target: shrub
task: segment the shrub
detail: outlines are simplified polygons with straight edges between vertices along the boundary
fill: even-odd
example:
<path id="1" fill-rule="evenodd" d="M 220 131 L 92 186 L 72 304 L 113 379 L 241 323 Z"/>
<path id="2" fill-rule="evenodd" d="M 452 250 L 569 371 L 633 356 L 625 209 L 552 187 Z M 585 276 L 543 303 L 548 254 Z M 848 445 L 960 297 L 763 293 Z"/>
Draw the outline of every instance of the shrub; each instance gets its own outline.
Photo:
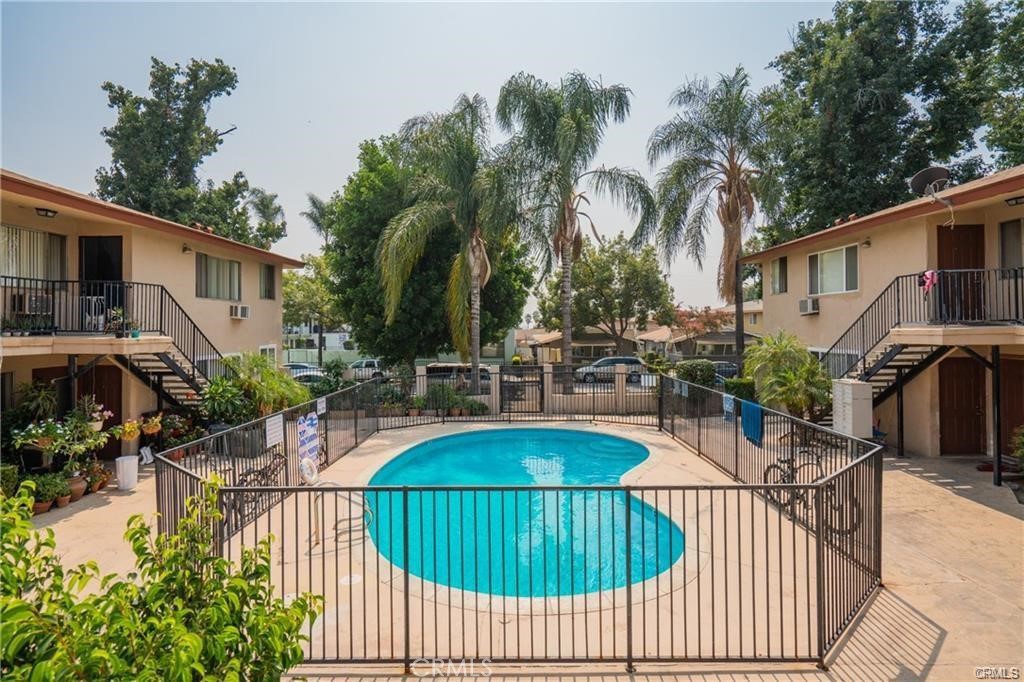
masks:
<path id="1" fill-rule="evenodd" d="M 406 397 L 399 387 L 391 384 L 382 384 L 377 387 L 376 403 L 380 405 L 388 404 L 389 405 L 400 405 L 405 403 Z"/>
<path id="2" fill-rule="evenodd" d="M 463 408 L 468 410 L 469 415 L 476 416 L 486 415 L 489 411 L 488 405 L 481 401 L 467 398 L 462 405 Z"/>
<path id="3" fill-rule="evenodd" d="M 256 416 L 263 416 L 310 401 L 310 391 L 288 374 L 277 367 L 270 358 L 256 353 L 246 353 L 239 356 L 226 358 L 224 362 L 229 371 L 229 380 L 241 390 L 247 403 L 255 406 Z"/>
<path id="4" fill-rule="evenodd" d="M 247 402 L 241 387 L 225 375 L 211 380 L 204 390 L 201 399 L 204 412 L 211 422 L 232 425 L 237 425 L 256 418 L 255 406 Z"/>
<path id="5" fill-rule="evenodd" d="M 105 575 L 93 594 L 82 594 L 88 585 L 101 577 L 94 562 L 67 569 L 62 568 L 52 530 L 38 531 L 31 525 L 33 484 L 23 485 L 19 494 L 2 500 L 2 533 L 0 537 L 0 640 L 4 641 L 0 670 L 3 679 L 85 679 L 118 681 L 172 679 L 273 680 L 302 660 L 303 625 L 320 611 L 320 597 L 302 593 L 288 604 L 273 595 L 269 538 L 252 549 L 244 549 L 237 564 L 217 555 L 213 529 L 220 519 L 215 485 L 208 486 L 203 497 L 187 501 L 187 514 L 175 535 L 157 536 L 139 514 L 130 518 L 125 536 L 135 555 L 136 571 L 125 576 Z"/>
<path id="6" fill-rule="evenodd" d="M 746 401 L 756 402 L 756 393 L 754 380 L 750 378 L 743 378 L 735 377 L 724 379 L 724 392 Z"/>
<path id="7" fill-rule="evenodd" d="M 1012 442 L 1013 454 L 1018 460 L 1020 469 L 1024 471 L 1024 424 L 1015 430 Z"/>
<path id="8" fill-rule="evenodd" d="M 18 468 L 16 465 L 4 464 L 0 464 L 0 489 L 5 497 L 10 497 L 16 494 L 18 487 Z"/>
<path id="9" fill-rule="evenodd" d="M 426 409 L 435 410 L 446 410 L 451 406 L 456 405 L 459 397 L 454 388 L 446 383 L 433 384 L 428 386 L 426 394 Z"/>
<path id="10" fill-rule="evenodd" d="M 711 388 L 713 389 L 716 375 L 714 366 L 711 361 L 699 359 L 686 361 L 679 363 L 676 369 L 676 374 L 679 379 L 695 384 Z"/>
<path id="11" fill-rule="evenodd" d="M 31 474 L 26 476 L 23 480 L 27 482 L 31 482 L 31 492 L 36 502 L 49 502 L 62 495 L 63 488 L 67 485 L 64 477 L 60 474 Z"/>

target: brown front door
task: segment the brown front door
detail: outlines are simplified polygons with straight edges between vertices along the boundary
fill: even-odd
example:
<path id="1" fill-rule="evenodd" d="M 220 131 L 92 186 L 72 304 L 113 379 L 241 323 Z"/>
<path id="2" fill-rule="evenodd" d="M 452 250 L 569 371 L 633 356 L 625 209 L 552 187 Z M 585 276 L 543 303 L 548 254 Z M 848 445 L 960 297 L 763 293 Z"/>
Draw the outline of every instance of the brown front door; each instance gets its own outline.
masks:
<path id="1" fill-rule="evenodd" d="M 1024 425 L 1024 380 L 1024 359 L 1018 358 L 1003 358 L 1001 362 L 1001 402 L 1003 454 L 1010 455 L 1013 451 L 1012 442 L 1014 429 Z"/>
<path id="2" fill-rule="evenodd" d="M 983 270 L 985 266 L 984 225 L 959 225 L 953 228 L 938 226 L 938 262 L 937 269 L 941 271 L 936 299 L 938 307 L 936 314 L 940 322 L 964 322 L 986 320 L 984 309 L 984 275 L 979 272 L 955 272 L 967 270 Z"/>
<path id="3" fill-rule="evenodd" d="M 985 394 L 985 368 L 976 360 L 969 358 L 949 358 L 941 362 L 939 368 L 940 436 L 940 453 L 946 455 L 984 454 L 986 429 Z"/>
<path id="4" fill-rule="evenodd" d="M 84 395 L 94 394 L 98 402 L 114 413 L 114 417 L 107 422 L 107 426 L 121 422 L 123 418 L 122 411 L 122 371 L 117 367 L 110 365 L 97 365 L 88 371 L 79 378 L 76 400 Z M 67 376 L 67 366 L 39 368 L 33 370 L 33 380 L 48 380 L 60 379 Z M 111 459 L 120 455 L 120 441 L 112 440 L 97 455 L 104 459 Z M 75 405 L 65 405 L 63 396 L 66 395 L 66 380 L 57 382 L 58 392 L 61 401 L 60 410 L 71 409 Z"/>

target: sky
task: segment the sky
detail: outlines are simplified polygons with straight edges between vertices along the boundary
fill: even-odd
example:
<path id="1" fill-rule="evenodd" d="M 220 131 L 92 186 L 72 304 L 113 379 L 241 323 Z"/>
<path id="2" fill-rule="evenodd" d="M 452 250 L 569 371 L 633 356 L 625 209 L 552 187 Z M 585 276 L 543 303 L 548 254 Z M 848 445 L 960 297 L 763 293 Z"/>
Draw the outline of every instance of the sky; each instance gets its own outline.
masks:
<path id="1" fill-rule="evenodd" d="M 481 93 L 493 107 L 504 80 L 522 70 L 552 82 L 573 69 L 632 88 L 632 113 L 625 123 L 611 126 L 595 163 L 637 168 L 653 181 L 657 171 L 647 165 L 645 147 L 650 131 L 673 115 L 667 98 L 685 79 L 731 71 L 739 64 L 746 66 L 757 89 L 778 79 L 767 63 L 787 49 L 798 22 L 831 15 L 829 3 L 524 4 L 16 3 L 0 3 L 0 129 L 0 162 L 4 168 L 79 191 L 95 191 L 95 170 L 109 162 L 109 150 L 99 132 L 116 118 L 99 86 L 107 79 L 140 93 L 147 89 L 150 56 L 169 62 L 220 58 L 238 70 L 237 91 L 212 103 L 208 123 L 220 130 L 238 126 L 200 169 L 201 176 L 219 181 L 242 169 L 252 183 L 278 194 L 287 219 L 288 235 L 273 248 L 290 256 L 319 251 L 319 242 L 302 216 L 308 191 L 327 198 L 356 168 L 359 142 L 395 131 L 408 117 L 449 108 L 460 93 Z M 677 301 L 687 305 L 719 305 L 714 276 L 722 239 L 715 225 L 703 273 L 681 253 L 672 264 L 668 275 Z M 629 216 L 600 200 L 592 212 L 601 234 L 632 233 Z"/>

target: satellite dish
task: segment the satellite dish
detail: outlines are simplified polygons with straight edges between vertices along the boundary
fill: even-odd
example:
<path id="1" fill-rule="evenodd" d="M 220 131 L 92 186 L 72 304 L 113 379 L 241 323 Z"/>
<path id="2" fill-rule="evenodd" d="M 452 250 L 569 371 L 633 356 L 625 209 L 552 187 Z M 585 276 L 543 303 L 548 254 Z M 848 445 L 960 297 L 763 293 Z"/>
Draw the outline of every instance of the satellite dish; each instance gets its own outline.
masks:
<path id="1" fill-rule="evenodd" d="M 909 183 L 912 191 L 919 196 L 933 196 L 938 192 L 942 190 L 948 185 L 950 174 L 949 170 L 943 167 L 937 166 L 933 166 L 920 171 L 913 176 Z"/>
<path id="2" fill-rule="evenodd" d="M 319 474 L 316 463 L 310 458 L 304 457 L 300 459 L 299 466 L 299 472 L 306 484 L 313 486 L 317 485 L 319 481 Z"/>

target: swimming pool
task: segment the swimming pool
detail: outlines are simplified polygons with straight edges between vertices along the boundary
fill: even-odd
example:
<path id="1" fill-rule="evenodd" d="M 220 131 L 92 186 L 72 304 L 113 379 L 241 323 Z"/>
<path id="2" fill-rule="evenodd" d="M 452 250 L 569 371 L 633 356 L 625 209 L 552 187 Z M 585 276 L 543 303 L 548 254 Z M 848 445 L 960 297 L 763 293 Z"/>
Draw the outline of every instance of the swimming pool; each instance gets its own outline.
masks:
<path id="1" fill-rule="evenodd" d="M 619 485 L 621 475 L 650 456 L 644 445 L 622 438 L 593 432 L 555 428 L 489 429 L 433 439 L 406 450 L 378 471 L 369 486 L 501 486 L 491 490 L 409 490 L 407 517 L 401 492 L 392 490 L 366 492 L 370 535 L 382 555 L 396 565 L 425 580 L 464 590 L 504 596 L 537 597 L 582 594 L 626 586 L 628 567 L 633 584 L 648 579 L 670 568 L 682 554 L 685 536 L 676 524 L 655 508 L 624 491 L 606 488 Z M 548 486 L 591 486 L 595 488 L 553 489 Z M 627 534 L 630 560 L 627 567 Z"/>

